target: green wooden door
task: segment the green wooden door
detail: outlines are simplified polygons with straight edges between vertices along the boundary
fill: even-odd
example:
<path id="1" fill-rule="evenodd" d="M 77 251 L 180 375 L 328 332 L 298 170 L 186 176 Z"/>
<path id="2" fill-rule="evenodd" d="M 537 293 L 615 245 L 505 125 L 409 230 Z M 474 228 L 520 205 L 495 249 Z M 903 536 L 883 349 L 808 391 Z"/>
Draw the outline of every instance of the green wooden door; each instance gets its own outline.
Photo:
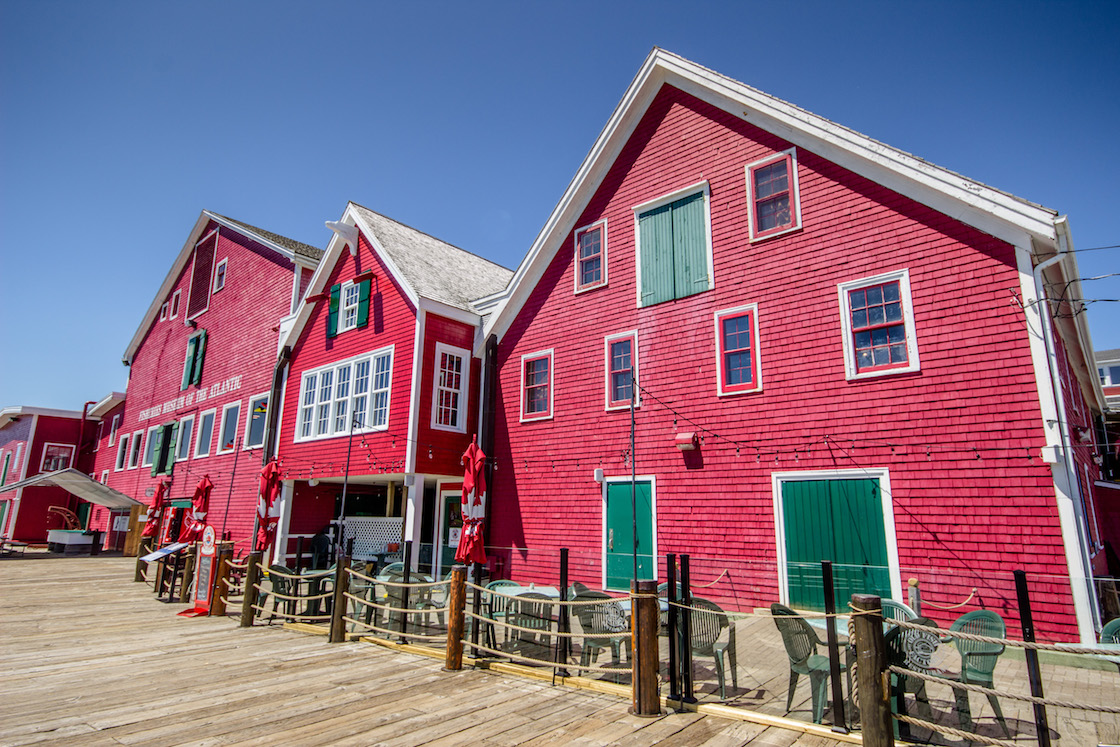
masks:
<path id="1" fill-rule="evenodd" d="M 607 485 L 605 540 L 606 587 L 610 589 L 629 589 L 633 573 L 634 547 L 634 528 L 630 482 L 614 482 Z M 638 544 L 638 573 L 640 579 L 653 579 L 655 566 L 653 539 L 654 524 L 651 483 L 638 481 L 636 485 L 636 497 Z"/>
<path id="2" fill-rule="evenodd" d="M 890 599 L 891 591 L 885 529 L 879 483 L 877 479 L 840 479 L 782 482 L 782 491 L 786 552 L 786 563 L 790 607 L 823 610 L 824 600 L 820 562 L 827 559 L 833 562 L 835 593 L 838 607 L 844 606 L 852 593 L 869 593 Z"/>

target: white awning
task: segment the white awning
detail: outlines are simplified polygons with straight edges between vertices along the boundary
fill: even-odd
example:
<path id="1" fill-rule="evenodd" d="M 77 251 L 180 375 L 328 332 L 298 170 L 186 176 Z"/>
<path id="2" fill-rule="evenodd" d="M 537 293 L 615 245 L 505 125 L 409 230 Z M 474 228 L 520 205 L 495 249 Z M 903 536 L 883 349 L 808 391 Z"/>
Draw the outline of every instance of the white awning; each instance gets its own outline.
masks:
<path id="1" fill-rule="evenodd" d="M 6 492 L 37 485 L 51 485 L 59 487 L 80 498 L 94 504 L 115 510 L 128 509 L 134 505 L 144 505 L 142 502 L 98 482 L 87 475 L 73 468 L 42 474 L 8 485 L 0 486 L 0 496 Z"/>

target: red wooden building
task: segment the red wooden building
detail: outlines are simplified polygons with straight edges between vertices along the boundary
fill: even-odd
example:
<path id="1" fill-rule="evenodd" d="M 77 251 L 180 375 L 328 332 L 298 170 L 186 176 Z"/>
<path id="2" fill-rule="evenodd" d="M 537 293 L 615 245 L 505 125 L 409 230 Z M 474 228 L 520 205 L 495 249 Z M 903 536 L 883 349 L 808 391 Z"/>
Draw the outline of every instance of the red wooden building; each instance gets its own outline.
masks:
<path id="1" fill-rule="evenodd" d="M 557 547 L 572 548 L 575 580 L 626 589 L 634 569 L 631 499 L 636 498 L 639 575 L 663 578 L 665 552 L 691 553 L 693 579 L 705 596 L 742 609 L 781 600 L 804 608 L 820 605 L 820 559 L 835 561 L 840 596 L 859 590 L 905 600 L 906 579 L 918 578 L 925 600 L 992 607 L 1017 626 L 1012 569 L 1027 570 L 1039 631 L 1048 638 L 1092 640 L 1099 618 L 1091 575 L 1101 553 L 1088 493 L 1099 474 L 1092 440 L 1079 437 L 1104 406 L 1084 316 L 1046 294 L 1078 276 L 1067 221 L 1058 213 L 947 171 L 664 51 L 653 50 L 519 268 L 484 331 L 497 336 L 496 437 L 489 544 L 515 577 L 555 577 Z M 634 448 L 631 452 L 631 366 L 637 379 Z"/>
<path id="2" fill-rule="evenodd" d="M 351 202 L 338 223 L 329 223 L 335 232 L 307 294 L 281 344 L 285 355 L 291 354 L 278 445 L 283 481 L 279 547 L 290 556 L 301 537 L 305 545 L 340 517 L 345 517 L 344 537 L 355 539 L 355 557 L 386 553 L 388 546 L 411 538 L 418 547 L 417 558 L 423 566 L 445 567 L 454 555 L 462 467 L 458 461 L 478 428 L 480 358 L 471 352 L 478 346 L 484 309 L 472 306 L 471 299 L 505 289 L 511 271 Z"/>
<path id="3" fill-rule="evenodd" d="M 292 314 L 323 251 L 209 211 L 202 211 L 122 357 L 129 370 L 127 396 L 109 395 L 91 410 L 101 420 L 93 473 L 109 486 L 149 505 L 159 480 L 171 477 L 170 498 L 181 506 L 188 502 L 203 475 L 212 480 L 210 524 L 237 542 L 237 552 L 247 552 L 256 517 L 258 479 L 268 439 L 273 408 L 283 378 L 276 376 L 278 330 L 282 320 Z M 108 514 L 95 509 L 95 528 L 104 528 Z"/>

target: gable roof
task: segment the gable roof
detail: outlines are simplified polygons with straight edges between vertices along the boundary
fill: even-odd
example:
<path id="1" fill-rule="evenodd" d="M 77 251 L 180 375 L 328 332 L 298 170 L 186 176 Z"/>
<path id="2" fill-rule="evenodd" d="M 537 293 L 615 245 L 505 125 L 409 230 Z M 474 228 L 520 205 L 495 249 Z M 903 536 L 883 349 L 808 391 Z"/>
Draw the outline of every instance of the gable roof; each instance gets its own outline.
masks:
<path id="1" fill-rule="evenodd" d="M 357 227 L 366 238 L 382 263 L 400 286 L 412 305 L 418 308 L 423 298 L 474 314 L 480 313 L 471 306 L 471 301 L 482 296 L 498 293 L 507 287 L 513 275 L 511 270 L 353 202 L 349 202 L 339 222 Z M 297 310 L 292 326 L 283 334 L 280 346 L 294 345 L 308 322 L 315 303 L 306 299 L 324 291 L 329 278 L 346 248 L 346 241 L 336 235 L 332 239 Z"/>
<path id="2" fill-rule="evenodd" d="M 495 332 L 500 338 L 509 328 L 552 259 L 558 247 L 571 230 L 661 88 L 668 84 L 871 180 L 1007 242 L 1047 255 L 1059 250 L 1057 212 L 997 190 L 889 146 L 659 48 L 653 48 L 516 271 L 497 308 L 488 321 L 483 337 Z"/>
<path id="3" fill-rule="evenodd" d="M 37 415 L 71 419 L 81 419 L 82 415 L 81 411 L 63 410 L 30 406 L 11 406 L 0 409 L 0 427 L 4 427 L 10 422 L 25 416 L 33 416 Z"/>
<path id="4" fill-rule="evenodd" d="M 301 243 L 209 211 L 203 210 L 160 287 L 122 357 L 122 363 L 130 365 L 144 337 L 156 319 L 163 302 L 190 259 L 195 245 L 202 237 L 202 233 L 211 220 L 269 248 L 294 263 L 297 255 L 307 260 L 304 264 L 314 265 L 322 255 L 322 251 Z"/>

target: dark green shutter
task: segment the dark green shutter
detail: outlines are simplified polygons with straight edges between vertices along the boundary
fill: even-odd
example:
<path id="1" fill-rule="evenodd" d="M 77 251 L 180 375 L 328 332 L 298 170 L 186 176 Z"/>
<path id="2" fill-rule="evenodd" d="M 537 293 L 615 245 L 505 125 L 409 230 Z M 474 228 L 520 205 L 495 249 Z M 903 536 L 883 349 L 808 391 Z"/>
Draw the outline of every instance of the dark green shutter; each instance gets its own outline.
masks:
<path id="1" fill-rule="evenodd" d="M 371 280 L 368 279 L 363 281 L 359 284 L 359 302 L 356 326 L 360 328 L 367 326 L 369 314 L 369 306 L 371 286 Z"/>
<path id="2" fill-rule="evenodd" d="M 640 305 L 647 306 L 674 299 L 673 236 L 673 226 L 671 205 L 666 205 L 639 215 L 639 229 L 641 273 L 641 298 Z"/>
<path id="3" fill-rule="evenodd" d="M 205 355 L 208 334 L 206 330 L 202 330 L 197 337 L 198 341 L 194 359 L 192 374 L 189 382 L 196 385 L 201 383 L 204 359 Z"/>
<path id="4" fill-rule="evenodd" d="M 165 429 L 161 427 L 152 432 L 150 438 L 154 439 L 154 446 L 152 447 L 153 457 L 151 467 L 151 476 L 155 477 L 162 472 L 161 456 Z"/>
<path id="5" fill-rule="evenodd" d="M 175 421 L 171 426 L 164 444 L 162 446 L 164 466 L 162 473 L 168 475 L 172 475 L 177 453 L 177 440 L 179 429 L 179 422 Z"/>
<path id="6" fill-rule="evenodd" d="M 674 298 L 683 298 L 709 289 L 707 250 L 707 235 L 704 205 L 704 194 L 700 192 L 672 203 L 673 262 L 674 266 Z"/>
<path id="7" fill-rule="evenodd" d="M 181 390 L 185 390 L 192 381 L 195 356 L 198 344 L 198 337 L 190 337 L 188 341 L 181 386 Z"/>
<path id="8" fill-rule="evenodd" d="M 338 322 L 341 288 L 341 284 L 336 284 L 332 286 L 330 293 L 327 332 L 328 338 L 332 338 L 337 335 L 338 327 Z"/>

